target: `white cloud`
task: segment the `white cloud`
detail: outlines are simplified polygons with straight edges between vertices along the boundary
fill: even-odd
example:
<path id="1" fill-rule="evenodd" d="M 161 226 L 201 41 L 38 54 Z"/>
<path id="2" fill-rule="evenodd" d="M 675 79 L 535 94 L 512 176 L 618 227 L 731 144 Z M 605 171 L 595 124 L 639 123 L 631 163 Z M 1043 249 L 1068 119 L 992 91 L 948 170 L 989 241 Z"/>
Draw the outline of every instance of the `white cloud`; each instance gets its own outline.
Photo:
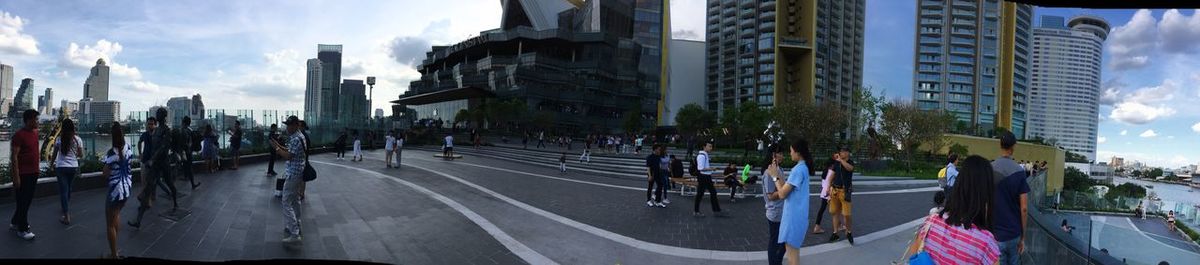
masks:
<path id="1" fill-rule="evenodd" d="M 1107 142 L 1107 138 L 1103 136 L 1098 136 L 1097 139 L 1097 143 L 1099 144 L 1103 144 Z"/>
<path id="2" fill-rule="evenodd" d="M 152 82 L 138 80 L 130 83 L 130 84 L 127 88 L 137 92 L 150 93 L 156 93 L 160 91 L 160 86 Z"/>
<path id="3" fill-rule="evenodd" d="M 1163 51 L 1175 53 L 1185 53 L 1193 51 L 1196 49 L 1195 43 L 1200 42 L 1200 16 L 1195 13 L 1190 17 L 1182 14 L 1178 10 L 1172 9 L 1164 12 L 1161 20 L 1158 25 L 1159 29 L 1159 42 Z"/>
<path id="4" fill-rule="evenodd" d="M 1120 96 L 1120 92 L 1117 88 L 1113 87 L 1108 87 L 1110 88 L 1105 88 L 1101 95 L 1099 103 L 1102 105 L 1113 105 L 1119 102 Z"/>
<path id="5" fill-rule="evenodd" d="M 1176 137 L 1172 135 L 1169 136 L 1167 136 L 1167 139 L 1173 139 Z"/>
<path id="6" fill-rule="evenodd" d="M 1139 136 L 1143 138 L 1152 138 L 1158 136 L 1158 135 L 1154 130 L 1150 129 L 1151 130 L 1147 130 L 1141 134 Z"/>
<path id="7" fill-rule="evenodd" d="M 1151 11 L 1146 9 L 1139 9 L 1126 25 L 1115 27 L 1107 40 L 1109 54 L 1111 55 L 1110 66 L 1115 70 L 1125 70 L 1141 68 L 1149 64 L 1149 54 L 1156 43 L 1157 28 L 1155 19 L 1152 15 Z"/>
<path id="8" fill-rule="evenodd" d="M 1195 132 L 1200 133 L 1200 123 L 1196 123 L 1190 128 Z"/>
<path id="9" fill-rule="evenodd" d="M 113 58 L 125 48 L 119 43 L 115 42 L 111 42 L 105 39 L 101 39 L 94 45 L 84 45 L 81 47 L 78 43 L 71 42 L 68 46 L 63 58 L 63 66 L 82 69 L 86 69 L 95 65 L 98 59 L 104 59 L 114 75 L 128 77 L 135 80 L 140 80 L 143 76 L 138 68 L 118 63 Z"/>
<path id="10" fill-rule="evenodd" d="M 3 52 L 20 55 L 38 55 L 41 51 L 37 48 L 38 43 L 36 39 L 30 35 L 23 33 L 24 26 L 27 21 L 18 16 L 13 15 L 7 12 L 2 12 L 0 15 L 0 52 Z"/>
<path id="11" fill-rule="evenodd" d="M 1127 135 L 1128 131 L 1129 130 L 1123 130 L 1119 133 L 1122 137 L 1123 136 Z"/>
<path id="12" fill-rule="evenodd" d="M 1175 114 L 1175 110 L 1164 106 L 1159 106 L 1155 107 L 1136 102 L 1125 102 L 1117 105 L 1112 111 L 1109 117 L 1118 121 L 1129 124 L 1146 124 L 1161 118 Z"/>
<path id="13" fill-rule="evenodd" d="M 1125 102 L 1135 102 L 1145 104 L 1167 101 L 1173 99 L 1178 86 L 1178 82 L 1168 79 L 1162 82 L 1159 86 L 1141 88 L 1125 98 Z"/>

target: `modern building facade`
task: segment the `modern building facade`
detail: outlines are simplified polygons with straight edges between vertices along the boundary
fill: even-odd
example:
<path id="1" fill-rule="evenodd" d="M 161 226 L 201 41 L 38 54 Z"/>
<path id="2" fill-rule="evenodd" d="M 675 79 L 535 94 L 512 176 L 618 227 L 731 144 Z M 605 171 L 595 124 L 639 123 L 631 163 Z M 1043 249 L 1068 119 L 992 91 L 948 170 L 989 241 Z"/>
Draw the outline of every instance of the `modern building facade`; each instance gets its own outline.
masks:
<path id="1" fill-rule="evenodd" d="M 31 78 L 23 78 L 20 86 L 18 89 L 14 99 L 14 104 L 11 112 L 13 117 L 17 117 L 19 119 L 22 112 L 29 109 L 33 109 L 33 99 L 35 80 Z"/>
<path id="2" fill-rule="evenodd" d="M 318 58 L 320 62 L 321 80 L 320 78 L 321 95 L 320 99 L 321 111 L 318 118 L 319 124 L 323 125 L 330 124 L 336 124 L 339 116 L 339 108 L 341 90 L 340 87 L 341 75 L 342 45 L 334 45 L 318 44 Z"/>
<path id="3" fill-rule="evenodd" d="M 8 113 L 10 110 L 13 103 L 13 93 L 14 83 L 13 74 L 14 74 L 12 65 L 0 64 L 0 113 Z"/>
<path id="4" fill-rule="evenodd" d="M 1024 137 L 1026 133 L 1027 108 L 1030 73 L 1031 27 L 1032 6 L 1013 3 L 1013 13 L 1006 15 L 1004 4 L 1011 4 L 998 0 L 918 0 L 913 96 L 918 107 L 925 110 L 945 110 L 956 116 L 960 122 L 978 132 L 988 132 L 997 127 L 1006 127 L 1019 137 Z M 1003 26 L 1007 19 L 1011 19 L 1015 29 L 1010 42 L 1005 41 Z M 1012 57 L 1011 76 L 1005 77 L 1005 56 Z M 1012 86 L 1003 86 L 1005 80 L 1012 80 Z"/>
<path id="5" fill-rule="evenodd" d="M 304 114 L 303 118 L 313 124 L 319 124 L 322 111 L 322 96 L 321 81 L 322 75 L 321 60 L 314 58 L 307 60 L 305 96 Z"/>
<path id="6" fill-rule="evenodd" d="M 864 38 L 865 0 L 790 0 L 786 1 L 764 0 L 709 0 L 707 9 L 706 92 L 706 108 L 716 111 L 751 100 L 766 108 L 787 101 L 798 101 L 822 104 L 833 104 L 849 112 L 853 111 L 853 93 L 862 86 L 863 46 Z"/>
<path id="7" fill-rule="evenodd" d="M 705 107 L 705 84 L 703 79 L 699 77 L 704 75 L 705 64 L 704 60 L 705 42 L 687 40 L 673 39 L 668 42 L 669 52 L 667 65 L 668 69 L 668 89 L 664 95 L 665 101 L 663 118 L 659 121 L 661 126 L 676 126 L 675 119 L 679 109 L 688 104 L 696 104 Z"/>
<path id="8" fill-rule="evenodd" d="M 166 107 L 170 115 L 169 123 L 173 126 L 178 126 L 182 124 L 183 117 L 189 117 L 192 113 L 192 105 L 191 98 L 186 96 L 182 96 L 180 97 L 173 97 L 167 100 Z M 193 124 L 197 124 L 194 121 Z"/>
<path id="9" fill-rule="evenodd" d="M 349 79 L 345 79 L 340 85 L 340 101 L 338 105 L 341 109 L 338 110 L 338 123 L 340 127 L 345 127 L 356 128 L 365 125 L 369 117 L 367 111 L 366 87 L 363 80 Z"/>
<path id="10" fill-rule="evenodd" d="M 70 101 L 66 100 L 61 100 L 60 104 L 59 113 L 67 117 L 75 117 L 76 113 L 79 109 L 79 102 Z"/>
<path id="11" fill-rule="evenodd" d="M 46 114 L 50 114 L 54 108 L 53 101 L 53 88 L 46 88 L 44 94 L 41 96 L 39 96 L 38 107 L 39 112 Z"/>
<path id="12" fill-rule="evenodd" d="M 109 100 L 109 76 L 110 68 L 103 59 L 98 59 L 96 65 L 91 68 L 84 85 L 84 93 L 83 98 L 90 98 L 95 101 L 105 101 Z"/>
<path id="13" fill-rule="evenodd" d="M 80 111 L 79 112 L 81 124 L 81 128 L 93 129 L 99 126 L 105 126 L 109 125 L 113 122 L 119 121 L 120 106 L 120 102 L 116 101 L 97 101 L 89 99 L 80 100 Z"/>
<path id="14" fill-rule="evenodd" d="M 412 109 L 417 113 L 413 119 L 443 120 L 445 126 L 451 126 L 458 109 L 477 107 L 490 101 L 503 100 L 519 100 L 527 104 L 529 116 L 553 121 L 539 129 L 584 133 L 589 132 L 620 132 L 628 115 L 640 115 L 643 129 L 657 124 L 662 108 L 662 96 L 665 83 L 661 81 L 665 56 L 665 37 L 670 31 L 667 22 L 666 1 L 622 0 L 603 1 L 599 0 L 574 1 L 560 0 L 510 0 L 502 2 L 503 12 L 500 28 L 482 32 L 477 36 L 450 46 L 434 46 L 417 67 L 422 76 L 419 80 L 411 82 L 409 90 L 393 103 L 403 105 L 400 109 Z"/>
<path id="15" fill-rule="evenodd" d="M 1030 96 L 1030 104 L 1037 112 L 1031 113 L 1029 137 L 1044 139 L 1071 152 L 1085 156 L 1090 160 L 1096 160 L 1096 151 L 1098 127 L 1099 99 L 1101 95 L 1101 69 L 1103 45 L 1111 28 L 1104 19 L 1093 16 L 1078 16 L 1065 23 L 1063 17 L 1053 16 L 1042 16 L 1041 26 L 1033 30 L 1032 90 Z"/>

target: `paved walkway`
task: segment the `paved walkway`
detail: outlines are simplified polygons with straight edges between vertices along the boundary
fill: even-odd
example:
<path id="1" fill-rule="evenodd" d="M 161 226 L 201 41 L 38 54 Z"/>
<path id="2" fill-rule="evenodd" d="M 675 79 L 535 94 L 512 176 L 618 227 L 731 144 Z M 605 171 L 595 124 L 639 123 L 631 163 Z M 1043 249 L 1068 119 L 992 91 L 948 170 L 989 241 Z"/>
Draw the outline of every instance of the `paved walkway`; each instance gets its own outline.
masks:
<path id="1" fill-rule="evenodd" d="M 123 255 L 188 260 L 221 260 L 291 258 L 357 260 L 410 264 L 761 264 L 765 258 L 766 232 L 761 199 L 745 199 L 732 204 L 725 193 L 719 198 L 728 217 L 691 217 L 691 197 L 672 196 L 673 203 L 666 209 L 644 207 L 644 182 L 624 179 L 596 177 L 578 171 L 560 175 L 555 169 L 480 157 L 449 161 L 434 159 L 431 152 L 405 150 L 403 169 L 383 169 L 380 151 L 369 151 L 365 162 L 336 161 L 331 154 L 316 155 L 311 160 L 321 176 L 310 184 L 302 214 L 305 242 L 301 249 L 282 248 L 282 218 L 278 200 L 271 196 L 274 179 L 263 176 L 265 164 L 246 165 L 240 170 L 200 175 L 203 187 L 180 200 L 181 205 L 194 213 L 178 223 L 149 214 L 140 232 L 123 225 L 120 240 Z M 840 261 L 858 264 L 881 264 L 896 258 L 911 237 L 913 221 L 927 212 L 931 191 L 916 190 L 855 196 L 855 229 L 859 246 L 851 247 L 843 241 L 825 245 L 828 234 L 807 238 L 803 261 Z M 0 237 L 0 258 L 99 257 L 106 251 L 102 214 L 103 189 L 75 192 L 74 224 L 68 227 L 57 223 L 57 196 L 35 199 L 31 220 L 38 239 L 26 242 L 13 236 Z M 122 214 L 123 221 L 135 216 L 137 202 L 129 203 Z M 13 204 L 0 204 L 0 215 L 12 213 Z M 169 208 L 169 202 L 159 200 L 157 211 Z M 700 208 L 708 213 L 707 199 Z M 819 206 L 814 199 L 813 212 Z"/>

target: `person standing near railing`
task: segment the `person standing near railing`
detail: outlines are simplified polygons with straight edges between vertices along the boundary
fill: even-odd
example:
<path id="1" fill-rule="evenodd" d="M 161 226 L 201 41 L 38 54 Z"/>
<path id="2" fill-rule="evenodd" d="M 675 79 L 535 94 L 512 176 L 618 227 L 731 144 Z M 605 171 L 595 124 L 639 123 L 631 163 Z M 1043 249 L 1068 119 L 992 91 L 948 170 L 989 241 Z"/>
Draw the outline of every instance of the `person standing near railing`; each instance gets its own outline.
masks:
<path id="1" fill-rule="evenodd" d="M 1030 188 L 1026 180 L 1027 172 L 1012 157 L 1017 142 L 1015 136 L 1010 132 L 1005 131 L 1000 136 L 1001 156 L 992 162 L 993 174 L 996 189 L 991 206 L 993 225 L 991 229 L 1000 247 L 1000 265 L 1014 265 L 1020 263 L 1020 253 L 1024 252 L 1024 229 L 1027 223 L 1027 204 Z"/>
<path id="2" fill-rule="evenodd" d="M 37 183 L 37 179 L 40 172 L 40 151 L 38 143 L 38 112 L 32 109 L 24 110 L 22 115 L 24 126 L 12 135 L 10 145 L 10 171 L 13 184 L 16 206 L 9 228 L 15 232 L 18 237 L 27 240 L 33 240 L 36 236 L 31 231 L 28 221 L 28 214 Z"/>
<path id="3" fill-rule="evenodd" d="M 995 190 L 993 180 L 993 169 L 985 158 L 978 156 L 970 156 L 965 161 L 964 169 L 958 179 L 959 184 L 951 190 L 942 210 L 927 217 L 920 231 L 910 245 L 904 257 L 911 253 L 928 257 L 935 264 L 996 264 L 1001 254 L 1000 246 L 989 229 L 994 228 L 992 221 L 988 216 L 989 207 L 993 207 L 992 201 Z"/>

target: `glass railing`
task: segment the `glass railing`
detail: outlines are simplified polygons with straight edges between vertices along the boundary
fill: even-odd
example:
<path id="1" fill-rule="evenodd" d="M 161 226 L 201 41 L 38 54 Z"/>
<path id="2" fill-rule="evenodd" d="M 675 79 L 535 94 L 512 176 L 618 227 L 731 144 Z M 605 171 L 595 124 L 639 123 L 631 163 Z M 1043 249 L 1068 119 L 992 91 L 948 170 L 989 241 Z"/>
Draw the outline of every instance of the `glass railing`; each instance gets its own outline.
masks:
<path id="1" fill-rule="evenodd" d="M 1062 192 L 1047 192 L 1045 188 L 1046 174 L 1042 173 L 1029 179 L 1031 190 L 1029 198 L 1029 221 L 1026 230 L 1026 251 L 1023 257 L 1027 264 L 1156 264 L 1164 260 L 1171 264 L 1200 264 L 1200 247 L 1182 236 L 1180 232 L 1168 226 L 1163 218 L 1155 215 L 1161 211 L 1176 210 L 1176 218 L 1181 222 L 1196 222 L 1196 207 L 1191 204 L 1117 197 L 1106 198 L 1095 193 L 1066 191 Z M 1148 213 L 1144 218 L 1133 212 L 1140 203 Z"/>

